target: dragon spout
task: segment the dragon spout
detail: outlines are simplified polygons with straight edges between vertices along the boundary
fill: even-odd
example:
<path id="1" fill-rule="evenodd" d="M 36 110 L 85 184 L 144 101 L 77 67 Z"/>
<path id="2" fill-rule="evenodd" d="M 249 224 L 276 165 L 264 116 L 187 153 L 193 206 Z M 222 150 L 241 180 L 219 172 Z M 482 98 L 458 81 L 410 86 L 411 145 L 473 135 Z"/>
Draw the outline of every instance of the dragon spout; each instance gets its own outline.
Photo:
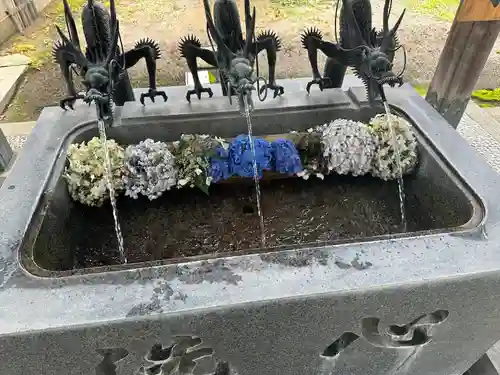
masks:
<path id="1" fill-rule="evenodd" d="M 231 61 L 229 72 L 229 89 L 234 91 L 238 98 L 239 109 L 243 112 L 245 109 L 245 101 L 246 103 L 246 107 L 249 111 L 253 111 L 254 105 L 252 95 L 252 91 L 256 90 L 255 84 L 257 80 L 253 67 L 253 63 L 249 59 L 242 57 L 237 57 Z"/>
<path id="2" fill-rule="evenodd" d="M 113 121 L 113 107 L 112 100 L 110 95 L 104 94 L 95 89 L 88 90 L 83 99 L 84 102 L 90 105 L 92 102 L 95 104 L 97 113 L 97 118 L 103 121 L 107 125 L 111 125 Z"/>
<path id="3" fill-rule="evenodd" d="M 345 76 L 347 67 L 351 67 L 356 75 L 362 80 L 366 88 L 370 104 L 376 105 L 379 99 L 384 100 L 383 86 L 387 84 L 393 87 L 403 84 L 403 76 L 406 66 L 406 52 L 404 48 L 399 42 L 396 34 L 404 17 L 405 11 L 403 11 L 392 28 L 389 27 L 389 19 L 392 7 L 392 0 L 384 0 L 383 19 L 382 18 L 383 28 L 379 32 L 372 26 L 372 9 L 370 0 L 337 0 L 335 12 L 335 42 L 329 42 L 324 40 L 321 32 L 315 28 L 306 29 L 302 36 L 303 47 L 307 49 L 314 79 L 307 84 L 306 89 L 309 93 L 311 85 L 317 84 L 321 90 L 325 88 L 341 87 Z M 398 73 L 394 73 L 393 66 L 396 51 L 401 49 L 404 55 L 403 69 Z M 318 49 L 328 57 L 323 78 L 319 72 L 317 54 Z M 337 36 L 337 19 L 341 30 Z M 339 7 L 341 3 L 340 16 L 339 18 Z"/>
<path id="4" fill-rule="evenodd" d="M 393 64 L 389 55 L 379 49 L 367 50 L 362 59 L 362 62 L 359 68 L 359 72 L 369 79 L 374 81 L 380 86 L 387 84 L 393 87 L 396 85 L 402 85 L 403 81 L 402 74 L 395 74 L 393 71 Z"/>

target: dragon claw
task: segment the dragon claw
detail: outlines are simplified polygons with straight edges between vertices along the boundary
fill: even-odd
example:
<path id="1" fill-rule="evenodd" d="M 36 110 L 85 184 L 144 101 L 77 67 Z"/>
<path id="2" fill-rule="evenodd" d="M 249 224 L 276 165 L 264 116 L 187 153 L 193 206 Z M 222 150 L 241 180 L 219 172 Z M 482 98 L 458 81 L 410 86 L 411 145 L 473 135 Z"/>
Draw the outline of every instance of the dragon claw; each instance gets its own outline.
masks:
<path id="1" fill-rule="evenodd" d="M 264 84 L 261 88 L 260 86 L 259 95 L 261 95 L 268 89 L 274 90 L 273 98 L 275 98 L 284 94 L 284 88 L 285 87 L 274 84 Z"/>
<path id="2" fill-rule="evenodd" d="M 155 103 L 155 97 L 157 96 L 161 96 L 164 100 L 165 103 L 168 99 L 168 97 L 165 92 L 166 91 L 158 91 L 155 89 L 149 89 L 147 93 L 142 93 L 140 97 L 140 101 L 142 105 L 145 105 L 145 99 L 146 97 L 150 98 L 153 103 Z"/>
<path id="3" fill-rule="evenodd" d="M 317 84 L 322 92 L 325 86 L 329 81 L 329 79 L 327 78 L 316 77 L 314 79 L 307 83 L 306 89 L 309 95 L 310 91 L 310 89 L 313 84 Z"/>
<path id="4" fill-rule="evenodd" d="M 186 99 L 189 103 L 191 101 L 191 97 L 194 93 L 198 97 L 196 98 L 201 99 L 201 94 L 204 92 L 208 93 L 210 99 L 211 97 L 212 99 L 213 93 L 211 88 L 206 88 L 200 87 L 202 88 L 197 88 L 190 90 L 186 93 Z"/>
<path id="5" fill-rule="evenodd" d="M 62 109 L 66 111 L 68 108 L 72 110 L 74 110 L 74 105 L 77 99 L 82 99 L 85 97 L 82 95 L 74 95 L 76 96 L 72 96 L 62 99 L 60 102 L 60 106 Z"/>

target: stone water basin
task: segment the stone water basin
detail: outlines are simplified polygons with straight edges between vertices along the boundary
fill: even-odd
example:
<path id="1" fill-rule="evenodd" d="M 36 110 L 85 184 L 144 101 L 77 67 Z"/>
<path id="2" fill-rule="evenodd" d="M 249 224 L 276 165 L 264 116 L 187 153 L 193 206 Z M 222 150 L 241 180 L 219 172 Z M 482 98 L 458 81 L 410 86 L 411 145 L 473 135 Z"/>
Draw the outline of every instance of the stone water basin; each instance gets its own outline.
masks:
<path id="1" fill-rule="evenodd" d="M 208 259 L 248 252 L 280 251 L 285 249 L 366 241 L 397 236 L 449 232 L 473 228 L 480 223 L 484 215 L 480 203 L 474 195 L 443 162 L 423 135 L 417 131 L 420 161 L 416 171 L 404 178 L 406 215 L 408 219 L 408 232 L 403 234 L 397 181 L 387 181 L 367 175 L 360 177 L 329 175 L 323 180 L 312 177 L 306 181 L 300 178 L 261 180 L 262 208 L 266 233 L 266 247 L 262 248 L 260 226 L 253 179 L 240 179 L 235 182 L 211 185 L 209 196 L 195 188 L 174 189 L 151 201 L 144 197 L 136 200 L 121 196 L 118 201 L 118 210 L 128 263 L 158 262 L 163 263 L 187 261 L 190 257 Z M 31 224 L 34 239 L 25 249 L 26 268 L 40 276 L 46 271 L 60 272 L 121 264 L 110 203 L 98 208 L 86 206 L 71 200 L 62 173 L 65 162 L 64 148 L 70 143 L 87 141 L 98 135 L 96 124 L 91 123 L 66 136 L 63 148 L 53 170 L 36 218 Z M 182 133 L 212 134 L 227 139 L 247 132 L 247 122 L 238 113 L 223 111 L 209 113 L 159 117 L 146 121 L 123 119 L 121 124 L 108 130 L 108 137 L 122 145 L 135 144 L 147 138 L 168 142 L 179 140 Z M 312 104 L 302 108 L 290 106 L 277 110 L 270 108 L 255 112 L 252 117 L 254 137 L 287 133 L 291 131 L 306 132 L 309 128 L 340 118 L 352 119 L 367 123 L 379 110 L 364 106 L 356 109 L 350 102 L 333 105 Z"/>
<path id="2" fill-rule="evenodd" d="M 86 106 L 65 114 L 58 108 L 46 108 L 0 192 L 0 306 L 0 361 L 0 374 L 64 373 L 69 374 L 191 373 L 211 375 L 227 361 L 231 374 L 396 374 L 439 375 L 462 374 L 500 338 L 500 280 L 498 187 L 500 178 L 411 87 L 386 91 L 393 109 L 414 123 L 419 143 L 420 162 L 415 173 L 404 178 L 409 231 L 401 234 L 397 185 L 369 178 L 333 177 L 324 183 L 288 179 L 263 185 L 263 205 L 273 248 L 261 249 L 248 239 L 259 236 L 252 208 L 252 185 L 220 185 L 209 197 L 178 194 L 151 202 L 121 198 L 117 203 L 131 262 L 125 266 L 117 263 L 110 208 L 86 208 L 71 202 L 61 179 L 68 145 L 96 136 L 94 111 Z M 129 103 L 117 113 L 118 122 L 107 135 L 125 146 L 147 138 L 166 141 L 178 139 L 181 133 L 205 132 L 229 138 L 246 131 L 246 124 L 227 103 L 227 98 L 214 98 L 188 104 L 180 101 L 143 107 L 138 103 Z M 366 121 L 378 111 L 368 108 L 362 87 L 305 94 L 306 80 L 284 80 L 285 97 L 259 104 L 253 118 L 255 135 L 280 134 L 290 130 L 301 130 L 339 117 Z M 210 206 L 213 220 L 228 210 L 248 233 L 247 240 L 201 252 L 200 238 L 212 238 L 210 220 L 197 226 L 194 200 L 205 213 Z M 319 214 L 325 225 L 312 231 L 308 221 Z M 301 210 L 278 210 L 285 202 L 301 202 Z M 295 217 L 305 212 L 307 203 L 313 214 L 302 222 Z M 178 227 L 182 215 L 191 222 L 189 231 Z M 281 223 L 297 231 L 283 239 Z M 166 88 L 171 100 L 175 89 Z M 296 235 L 302 227 L 308 235 Z M 241 226 L 222 226 L 224 231 Z M 224 212 L 216 209 L 226 203 Z"/>

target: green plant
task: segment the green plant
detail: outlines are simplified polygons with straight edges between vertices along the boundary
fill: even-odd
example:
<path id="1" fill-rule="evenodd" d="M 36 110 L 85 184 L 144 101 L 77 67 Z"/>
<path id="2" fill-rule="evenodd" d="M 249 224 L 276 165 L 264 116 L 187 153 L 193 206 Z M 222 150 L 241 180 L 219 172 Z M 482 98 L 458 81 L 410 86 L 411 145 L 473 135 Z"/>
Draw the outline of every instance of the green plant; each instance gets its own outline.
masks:
<path id="1" fill-rule="evenodd" d="M 208 175 L 209 161 L 209 157 L 213 155 L 215 147 L 226 143 L 221 139 L 207 135 L 195 134 L 182 134 L 180 140 L 173 142 L 171 152 L 175 157 L 175 161 L 177 172 L 177 187 L 181 188 L 185 186 L 193 187 L 197 187 L 207 194 L 212 178 Z"/>
<path id="2" fill-rule="evenodd" d="M 452 21 L 453 20 L 458 6 L 461 0 L 410 0 L 410 8 L 414 11 L 448 21 Z"/>
<path id="3" fill-rule="evenodd" d="M 426 85 L 425 85 L 416 84 L 412 85 L 416 92 L 420 94 L 420 95 L 425 97 L 427 93 L 428 89 L 428 86 Z"/>
<path id="4" fill-rule="evenodd" d="M 484 102 L 499 102 L 500 104 L 500 88 L 497 88 L 493 89 L 482 89 L 476 90 L 472 92 L 472 98 L 477 99 Z"/>
<path id="5" fill-rule="evenodd" d="M 49 6 L 45 13 L 46 25 L 32 34 L 20 35 L 14 38 L 13 42 L 9 50 L 10 53 L 18 53 L 23 54 L 31 59 L 30 67 L 39 70 L 46 64 L 52 60 L 52 45 L 54 36 L 56 35 L 55 30 L 54 23 L 65 29 L 65 23 L 63 3 L 58 1 Z M 68 0 L 71 9 L 78 10 L 85 4 L 87 0 Z"/>

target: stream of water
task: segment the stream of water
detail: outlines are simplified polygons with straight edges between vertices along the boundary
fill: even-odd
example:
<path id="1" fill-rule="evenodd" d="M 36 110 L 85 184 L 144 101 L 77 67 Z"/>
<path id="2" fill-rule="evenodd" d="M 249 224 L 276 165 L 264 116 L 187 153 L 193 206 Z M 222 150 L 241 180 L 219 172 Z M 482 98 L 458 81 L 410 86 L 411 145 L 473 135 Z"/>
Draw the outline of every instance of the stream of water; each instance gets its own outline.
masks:
<path id="1" fill-rule="evenodd" d="M 253 155 L 253 164 L 254 178 L 256 193 L 257 209 L 259 217 L 260 222 L 261 236 L 261 247 L 265 249 L 266 239 L 266 235 L 263 215 L 261 205 L 261 198 L 260 185 L 257 167 L 256 154 L 255 146 L 253 140 L 252 133 L 253 135 L 252 125 L 249 108 L 246 98 L 243 100 L 245 108 L 245 117 L 247 122 L 248 130 L 248 134 L 251 151 Z"/>
<path id="2" fill-rule="evenodd" d="M 398 184 L 399 198 L 400 204 L 401 222 L 403 231 L 406 232 L 407 230 L 407 223 L 405 205 L 405 196 L 404 189 L 403 174 L 401 164 L 401 159 L 399 147 L 397 141 L 396 135 L 393 126 L 392 121 L 390 116 L 391 114 L 390 108 L 387 101 L 383 101 L 384 108 L 386 113 L 388 126 L 390 130 L 393 147 L 395 151 L 396 155 L 396 162 L 398 170 L 398 179 L 397 177 Z"/>
<path id="3" fill-rule="evenodd" d="M 104 121 L 102 120 L 98 120 L 98 128 L 101 142 L 103 143 L 103 147 L 105 160 L 105 172 L 107 187 L 109 191 L 110 199 L 112 210 L 116 235 L 118 243 L 118 247 L 122 263 L 127 263 L 127 260 L 124 248 L 124 242 L 118 217 L 118 213 L 115 194 L 115 190 L 113 185 L 112 170 L 111 162 L 108 148 L 107 143 L 107 139 Z"/>

